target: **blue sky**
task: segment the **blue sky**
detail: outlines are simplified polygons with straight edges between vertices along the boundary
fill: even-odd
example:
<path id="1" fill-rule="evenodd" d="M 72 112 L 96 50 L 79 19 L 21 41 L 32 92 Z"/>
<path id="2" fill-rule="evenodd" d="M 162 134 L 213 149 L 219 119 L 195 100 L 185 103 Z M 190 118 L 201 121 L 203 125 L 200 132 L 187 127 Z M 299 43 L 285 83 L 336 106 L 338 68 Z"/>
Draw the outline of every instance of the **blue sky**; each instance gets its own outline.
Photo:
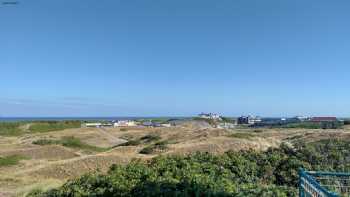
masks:
<path id="1" fill-rule="evenodd" d="M 223 0 L 219 1 L 195 0 L 74 0 L 19 0 L 19 5 L 0 5 L 0 116 L 183 116 L 194 115 L 201 112 L 216 112 L 231 116 L 250 114 L 265 116 L 320 115 L 350 116 L 350 93 L 349 89 L 350 75 L 350 1 L 296 0 Z"/>

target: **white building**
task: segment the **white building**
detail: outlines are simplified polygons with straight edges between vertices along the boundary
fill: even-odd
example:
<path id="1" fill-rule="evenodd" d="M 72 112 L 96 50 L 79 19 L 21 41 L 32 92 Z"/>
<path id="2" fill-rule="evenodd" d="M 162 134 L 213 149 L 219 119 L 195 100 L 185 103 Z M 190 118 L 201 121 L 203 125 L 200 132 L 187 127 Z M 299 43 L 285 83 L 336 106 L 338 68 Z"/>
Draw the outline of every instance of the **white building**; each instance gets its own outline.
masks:
<path id="1" fill-rule="evenodd" d="M 85 123 L 85 127 L 101 127 L 102 125 L 102 123 L 97 123 L 99 122 L 95 123 Z"/>
<path id="2" fill-rule="evenodd" d="M 305 116 L 296 116 L 295 118 L 302 122 L 305 121 L 309 120 L 312 118 Z"/>
<path id="3" fill-rule="evenodd" d="M 213 113 L 202 113 L 198 115 L 200 118 L 209 119 L 213 119 L 218 120 L 216 119 L 221 119 L 220 115 Z"/>
<path id="4" fill-rule="evenodd" d="M 126 127 L 137 126 L 136 122 L 131 120 L 117 120 L 119 121 L 115 122 L 113 126 L 116 127 Z"/>
<path id="5" fill-rule="evenodd" d="M 261 118 L 258 116 L 248 116 L 249 120 L 248 118 L 248 124 L 254 125 L 253 124 L 262 122 Z"/>
<path id="6" fill-rule="evenodd" d="M 225 123 L 219 123 L 217 126 L 217 128 L 226 129 L 231 129 L 236 128 L 236 125 L 238 124 L 223 122 Z"/>
<path id="7" fill-rule="evenodd" d="M 257 116 L 242 116 L 238 118 L 238 124 L 246 124 L 253 125 L 253 124 L 262 122 L 261 118 Z"/>
<path id="8" fill-rule="evenodd" d="M 171 127 L 171 124 L 169 123 L 163 123 L 162 122 L 161 127 Z"/>

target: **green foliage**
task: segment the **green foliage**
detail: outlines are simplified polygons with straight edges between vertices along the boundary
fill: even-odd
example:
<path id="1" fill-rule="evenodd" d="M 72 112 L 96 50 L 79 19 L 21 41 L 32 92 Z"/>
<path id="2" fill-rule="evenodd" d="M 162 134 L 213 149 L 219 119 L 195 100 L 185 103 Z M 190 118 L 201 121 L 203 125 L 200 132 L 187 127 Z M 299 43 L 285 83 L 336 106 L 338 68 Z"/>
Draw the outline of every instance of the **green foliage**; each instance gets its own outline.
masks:
<path id="1" fill-rule="evenodd" d="M 226 117 L 221 117 L 223 123 L 224 122 L 231 123 L 235 123 L 235 119 Z"/>
<path id="2" fill-rule="evenodd" d="M 72 128 L 80 128 L 81 126 L 81 122 L 79 121 L 36 121 L 38 122 L 34 122 L 30 125 L 29 130 L 32 132 L 46 132 L 62 130 Z"/>
<path id="3" fill-rule="evenodd" d="M 292 123 L 285 125 L 280 126 L 283 128 L 295 128 L 312 129 L 338 129 L 342 127 L 344 125 L 340 122 L 302 122 L 298 123 Z"/>
<path id="4" fill-rule="evenodd" d="M 72 136 L 67 136 L 65 137 L 64 137 L 59 140 L 44 139 L 40 139 L 32 142 L 34 143 L 32 144 L 41 145 L 50 145 L 54 144 L 61 145 L 67 147 L 81 149 L 91 151 L 100 152 L 108 150 L 108 148 L 103 148 L 90 145 L 83 142 L 79 139 Z"/>
<path id="5" fill-rule="evenodd" d="M 0 135 L 5 136 L 16 136 L 20 135 L 23 131 L 19 128 L 23 123 L 17 122 L 0 122 Z"/>
<path id="6" fill-rule="evenodd" d="M 127 129 L 129 128 L 121 128 L 120 131 L 124 131 L 124 132 L 129 130 Z"/>
<path id="7" fill-rule="evenodd" d="M 120 146 L 136 146 L 141 144 L 141 141 L 138 139 L 134 140 L 131 140 L 124 143 L 117 145 Z"/>
<path id="8" fill-rule="evenodd" d="M 10 155 L 8 156 L 1 157 L 0 155 L 0 167 L 2 167 L 16 165 L 18 164 L 20 160 L 26 159 L 28 158 L 20 155 Z"/>
<path id="9" fill-rule="evenodd" d="M 26 196 L 27 197 L 39 197 L 44 196 L 44 192 L 40 189 L 33 189 L 33 190 L 29 192 Z"/>
<path id="10" fill-rule="evenodd" d="M 147 146 L 142 149 L 141 149 L 139 153 L 142 154 L 152 154 L 154 151 L 155 147 L 152 145 L 148 146 Z"/>
<path id="11" fill-rule="evenodd" d="M 294 148 L 283 144 L 278 148 L 271 148 L 263 152 L 250 150 L 235 152 L 231 151 L 221 155 L 214 155 L 206 153 L 197 153 L 186 156 L 159 156 L 147 162 L 135 160 L 127 165 L 113 165 L 107 174 L 87 174 L 78 179 L 69 181 L 61 187 L 38 195 L 39 196 L 61 197 L 66 196 L 112 196 L 121 197 L 144 196 L 154 197 L 159 196 L 205 196 L 218 197 L 231 196 L 240 197 L 271 196 L 288 197 L 297 196 L 297 170 L 301 167 L 311 170 L 342 171 L 350 171 L 350 142 L 338 140 L 324 140 L 319 142 L 305 144 L 300 142 L 296 143 Z M 159 146 L 167 142 L 157 142 Z"/>
<path id="12" fill-rule="evenodd" d="M 41 139 L 31 142 L 36 145 L 41 145 L 41 146 L 45 145 L 58 144 L 58 141 L 54 140 L 46 139 Z"/>

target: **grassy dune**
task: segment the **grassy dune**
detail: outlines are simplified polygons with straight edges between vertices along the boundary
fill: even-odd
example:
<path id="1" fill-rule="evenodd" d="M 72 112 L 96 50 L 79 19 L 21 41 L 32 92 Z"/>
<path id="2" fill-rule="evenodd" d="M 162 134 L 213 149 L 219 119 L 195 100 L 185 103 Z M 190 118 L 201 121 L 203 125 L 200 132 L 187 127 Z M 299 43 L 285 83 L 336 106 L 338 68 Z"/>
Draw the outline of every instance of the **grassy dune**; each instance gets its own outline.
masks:
<path id="1" fill-rule="evenodd" d="M 22 135 L 26 133 L 34 133 L 45 132 L 56 131 L 73 128 L 80 128 L 81 126 L 81 122 L 79 121 L 40 121 L 36 122 L 0 122 L 0 136 L 18 136 Z M 29 125 L 28 129 L 27 127 L 26 129 L 25 125 Z"/>
<path id="2" fill-rule="evenodd" d="M 25 123 L 15 122 L 1 122 L 0 125 L 0 135 L 3 136 L 16 136 L 20 135 L 23 131 L 19 127 Z"/>
<path id="3" fill-rule="evenodd" d="M 100 152 L 108 150 L 108 148 L 103 148 L 90 145 L 83 142 L 79 139 L 72 136 L 66 136 L 68 137 L 63 137 L 63 138 L 59 140 L 41 139 L 33 142 L 33 144 L 40 145 L 50 145 L 55 144 L 60 145 L 71 148 L 75 148 L 85 150 L 97 152 Z"/>
<path id="4" fill-rule="evenodd" d="M 29 129 L 31 132 L 45 132 L 62 130 L 72 128 L 77 128 L 81 127 L 81 122 L 79 121 L 47 121 L 43 122 L 36 122 L 32 123 Z"/>
<path id="5" fill-rule="evenodd" d="M 20 155 L 10 155 L 8 156 L 1 157 L 0 155 L 0 167 L 8 166 L 17 165 L 20 161 L 21 160 L 27 159 L 28 158 Z"/>

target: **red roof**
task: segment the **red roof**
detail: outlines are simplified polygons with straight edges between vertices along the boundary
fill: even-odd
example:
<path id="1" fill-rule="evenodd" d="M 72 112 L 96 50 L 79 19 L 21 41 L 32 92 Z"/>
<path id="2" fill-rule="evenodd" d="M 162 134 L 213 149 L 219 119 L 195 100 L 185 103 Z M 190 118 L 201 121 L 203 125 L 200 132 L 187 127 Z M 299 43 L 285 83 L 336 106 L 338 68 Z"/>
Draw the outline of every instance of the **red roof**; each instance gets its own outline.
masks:
<path id="1" fill-rule="evenodd" d="M 322 122 L 333 121 L 337 121 L 337 118 L 335 117 L 313 117 L 311 120 L 311 121 L 316 122 Z"/>

